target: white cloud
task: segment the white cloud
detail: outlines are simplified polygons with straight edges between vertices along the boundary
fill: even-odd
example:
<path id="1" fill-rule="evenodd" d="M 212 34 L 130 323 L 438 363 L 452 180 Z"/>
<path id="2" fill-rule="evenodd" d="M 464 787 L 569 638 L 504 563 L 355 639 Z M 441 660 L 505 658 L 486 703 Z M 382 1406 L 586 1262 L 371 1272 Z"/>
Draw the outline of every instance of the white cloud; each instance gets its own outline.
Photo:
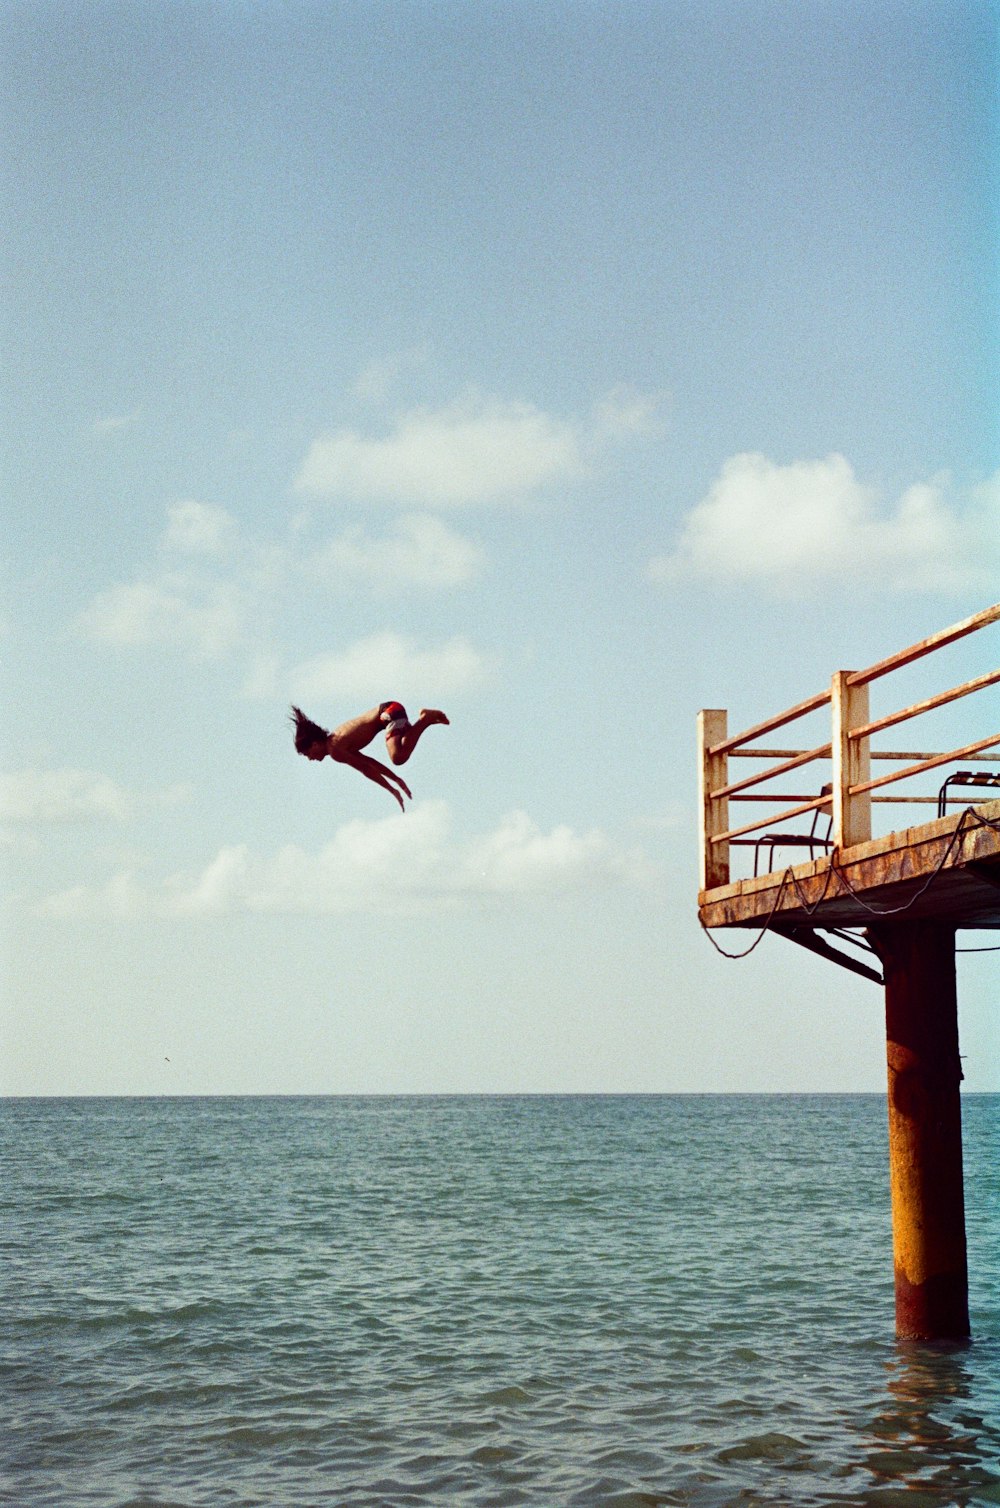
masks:
<path id="1" fill-rule="evenodd" d="M 97 888 L 75 887 L 48 898 L 39 909 L 50 916 L 132 916 L 143 915 L 209 917 L 236 913 L 320 915 L 366 912 L 388 913 L 453 905 L 470 895 L 553 896 L 608 886 L 649 886 L 658 874 L 640 852 L 622 850 L 598 830 L 580 834 L 563 825 L 545 833 L 523 812 L 510 813 L 493 833 L 462 842 L 453 835 L 449 810 L 444 802 L 426 802 L 411 808 L 405 816 L 349 822 L 316 854 L 290 844 L 268 857 L 258 857 L 245 845 L 226 846 L 195 876 L 175 876 L 157 889 L 142 886 L 132 871 L 124 871 Z"/>
<path id="2" fill-rule="evenodd" d="M 23 824 L 72 822 L 95 819 L 125 821 L 131 815 L 133 804 L 131 795 L 108 777 L 90 772 L 72 769 L 46 771 L 25 770 L 0 775 L 0 815 L 7 822 Z"/>
<path id="3" fill-rule="evenodd" d="M 449 694 L 464 691 L 482 683 L 488 670 L 484 660 L 465 637 L 458 636 L 435 648 L 420 648 L 412 639 L 389 631 L 363 638 L 341 652 L 319 655 L 297 666 L 289 673 L 292 699 L 299 702 L 345 697 L 371 700 L 373 686 L 382 688 L 381 694 L 432 703 Z"/>
<path id="4" fill-rule="evenodd" d="M 76 886 L 48 897 L 35 908 L 36 914 L 57 919 L 137 919 L 153 915 L 168 914 L 162 902 L 145 889 L 130 869 L 114 875 L 103 885 L 94 887 Z"/>
<path id="5" fill-rule="evenodd" d="M 648 574 L 661 582 L 696 577 L 726 581 L 753 580 L 777 586 L 807 584 L 833 576 L 879 582 L 884 588 L 906 590 L 990 590 L 1000 573 L 1000 473 L 962 499 L 951 498 L 946 477 L 912 486 L 892 508 L 885 508 L 877 490 L 861 485 L 848 461 L 841 455 L 780 466 L 761 454 L 739 454 L 727 461 L 707 496 L 688 513 L 674 552 L 651 560 Z"/>
<path id="6" fill-rule="evenodd" d="M 95 820 L 121 823 L 130 820 L 140 804 L 173 804 L 187 799 L 190 793 L 188 786 L 175 785 L 156 792 L 139 795 L 122 787 L 105 775 L 76 769 L 66 768 L 46 771 L 27 770 L 0 775 L 0 819 L 15 825 L 43 825 Z"/>
<path id="7" fill-rule="evenodd" d="M 346 428 L 313 442 L 294 483 L 301 492 L 315 497 L 442 507 L 517 499 L 547 484 L 576 476 L 584 469 L 579 438 L 575 425 L 548 415 L 530 404 L 468 398 L 437 411 L 421 408 L 402 415 L 390 433 L 377 439 Z"/>
<path id="8" fill-rule="evenodd" d="M 666 397 L 661 393 L 644 393 L 625 385 L 618 385 L 599 400 L 594 409 L 595 433 L 596 440 L 614 440 L 630 436 L 645 436 L 659 433 L 662 427 L 661 413 Z"/>
<path id="9" fill-rule="evenodd" d="M 99 436 L 109 435 L 131 427 L 139 422 L 140 416 L 138 410 L 129 414 L 119 415 L 112 415 L 96 420 L 93 425 L 93 432 Z"/>
<path id="10" fill-rule="evenodd" d="M 75 621 L 79 631 L 106 645 L 171 648 L 197 661 L 223 661 L 239 648 L 250 656 L 243 694 L 255 698 L 273 694 L 279 659 L 269 637 L 269 624 L 290 588 L 320 582 L 333 587 L 361 581 L 374 590 L 408 587 L 430 590 L 453 588 L 475 580 L 486 559 L 481 547 L 430 514 L 401 515 L 380 535 L 358 528 L 347 530 L 311 554 L 293 529 L 289 545 L 260 538 L 239 539 L 236 520 L 224 509 L 189 500 L 170 505 L 159 550 L 189 559 L 112 586 L 95 596 Z M 356 666 L 369 663 L 395 677 L 411 673 L 417 682 L 430 670 L 430 680 L 447 690 L 473 683 L 481 673 L 479 658 L 463 640 L 455 640 L 438 651 L 417 652 L 411 644 L 391 635 L 384 635 L 342 656 L 325 657 L 308 665 L 311 683 L 359 686 L 365 673 Z"/>
<path id="11" fill-rule="evenodd" d="M 124 646 L 158 645 L 183 649 L 196 659 L 213 660 L 224 657 L 242 638 L 248 610 L 242 592 L 235 584 L 200 580 L 181 574 L 166 573 L 156 580 L 119 584 L 98 595 L 79 618 L 82 629 L 97 641 Z"/>
<path id="12" fill-rule="evenodd" d="M 310 563 L 310 572 L 335 581 L 346 578 L 365 580 L 374 588 L 410 585 L 427 589 L 460 586 L 474 579 L 482 568 L 484 553 L 479 545 L 455 532 L 433 515 L 415 514 L 401 517 L 390 532 L 378 537 L 372 536 L 360 528 L 348 531 L 331 541 Z"/>
<path id="13" fill-rule="evenodd" d="M 237 520 L 224 508 L 184 499 L 166 508 L 167 524 L 158 542 L 161 555 L 188 558 L 153 570 L 131 581 L 119 582 L 94 597 L 75 622 L 79 631 L 100 642 L 122 646 L 149 646 L 179 650 L 196 661 L 220 661 L 252 637 L 258 637 L 266 609 L 295 566 L 287 548 L 266 542 L 240 542 Z"/>
<path id="14" fill-rule="evenodd" d="M 225 553 L 235 538 L 236 522 L 228 511 L 220 507 L 201 503 L 193 500 L 186 500 L 168 506 L 168 526 L 160 542 L 163 548 L 185 554 L 206 555 L 219 555 Z"/>
<path id="15" fill-rule="evenodd" d="M 544 834 L 524 812 L 518 810 L 508 815 L 494 832 L 470 843 L 463 864 L 463 880 L 470 890 L 497 892 L 545 891 L 563 888 L 582 888 L 613 881 L 633 883 L 648 881 L 653 871 L 646 860 L 637 853 L 617 850 L 597 828 L 581 834 L 563 824 Z"/>

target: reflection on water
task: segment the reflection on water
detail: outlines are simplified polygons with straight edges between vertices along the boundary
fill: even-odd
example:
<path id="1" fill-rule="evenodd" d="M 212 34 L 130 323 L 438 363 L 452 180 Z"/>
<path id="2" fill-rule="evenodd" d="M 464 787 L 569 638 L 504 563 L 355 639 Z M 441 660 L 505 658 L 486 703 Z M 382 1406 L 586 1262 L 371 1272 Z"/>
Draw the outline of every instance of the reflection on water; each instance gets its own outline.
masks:
<path id="1" fill-rule="evenodd" d="M 864 1497 L 873 1506 L 904 1501 L 912 1508 L 925 1504 L 930 1508 L 953 1504 L 1000 1503 L 1000 1478 L 984 1464 L 1000 1458 L 1000 1421 L 985 1419 L 972 1402 L 977 1390 L 970 1367 L 971 1345 L 933 1345 L 899 1341 L 893 1359 L 887 1363 L 884 1405 L 866 1427 L 861 1465 L 871 1476 L 873 1487 Z M 993 1341 L 977 1346 L 977 1370 L 981 1377 L 985 1351 L 992 1350 L 1000 1362 L 1000 1348 Z"/>

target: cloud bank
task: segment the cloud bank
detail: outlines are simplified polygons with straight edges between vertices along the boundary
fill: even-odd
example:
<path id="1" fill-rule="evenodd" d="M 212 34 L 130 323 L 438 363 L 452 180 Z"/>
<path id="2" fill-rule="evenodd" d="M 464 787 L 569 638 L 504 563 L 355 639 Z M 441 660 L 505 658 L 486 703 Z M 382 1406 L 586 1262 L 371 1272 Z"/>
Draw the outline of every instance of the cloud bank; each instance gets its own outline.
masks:
<path id="1" fill-rule="evenodd" d="M 230 652 L 244 635 L 249 610 L 245 594 L 235 582 L 207 581 L 168 571 L 158 578 L 118 584 L 97 595 L 81 615 L 80 624 L 84 632 L 96 641 L 118 646 L 172 646 L 189 653 L 194 660 L 218 660 Z"/>
<path id="2" fill-rule="evenodd" d="M 405 509 L 375 532 L 358 522 L 318 540 L 308 514 L 285 520 L 277 535 L 247 534 L 227 509 L 191 498 L 170 503 L 154 556 L 132 579 L 115 582 L 94 596 L 75 622 L 79 632 L 100 643 L 118 647 L 170 649 L 197 663 L 221 663 L 242 652 L 251 662 L 244 679 L 244 695 L 275 695 L 281 656 L 272 640 L 273 626 L 309 588 L 333 597 L 358 591 L 444 592 L 465 587 L 482 576 L 488 560 L 481 544 L 460 533 L 437 514 L 464 505 L 518 502 L 543 488 L 578 481 L 611 446 L 657 431 L 662 397 L 622 386 L 605 393 L 584 416 L 556 417 L 528 403 L 470 395 L 439 408 L 419 407 L 400 414 L 381 437 L 344 427 L 312 443 L 293 484 L 300 494 L 364 507 L 391 502 Z M 366 694 L 372 682 L 395 685 L 399 694 L 440 696 L 482 684 L 483 658 L 464 638 L 423 650 L 390 633 L 297 667 L 293 695 Z M 397 367 L 392 363 L 365 373 L 364 391 L 382 393 Z"/>
<path id="3" fill-rule="evenodd" d="M 380 591 L 393 586 L 432 589 L 458 587 L 473 581 L 481 573 L 485 559 L 484 551 L 475 543 L 459 534 L 433 515 L 413 514 L 400 517 L 390 531 L 380 536 L 372 536 L 361 528 L 349 530 L 334 538 L 307 563 L 307 569 L 318 577 L 336 583 L 344 580 L 361 581 Z"/>
<path id="4" fill-rule="evenodd" d="M 486 566 L 485 550 L 431 514 L 402 514 L 376 535 L 358 525 L 308 547 L 297 538 L 293 523 L 287 543 L 242 537 L 235 519 L 225 509 L 187 500 L 167 507 L 167 525 L 157 544 L 159 565 L 129 581 L 117 582 L 95 596 L 75 620 L 78 631 L 97 642 L 118 647 L 172 649 L 196 663 L 225 661 L 237 650 L 249 651 L 257 661 L 275 656 L 268 637 L 272 620 L 292 594 L 311 587 L 334 595 L 360 587 L 381 594 L 391 589 L 436 592 L 456 589 L 477 580 Z M 401 648 L 384 642 L 374 661 L 395 667 L 416 658 L 415 674 L 428 660 L 437 666 L 442 654 Z M 445 653 L 444 690 L 479 679 L 469 672 L 476 655 L 469 649 L 463 656 L 465 670 L 459 671 L 454 647 Z"/>
<path id="5" fill-rule="evenodd" d="M 555 480 L 576 475 L 583 467 L 576 430 L 569 423 L 551 417 L 529 404 L 466 400 L 440 410 L 416 409 L 400 417 L 389 434 L 375 439 L 346 428 L 312 442 L 294 485 L 304 495 L 334 500 L 403 503 L 440 507 L 491 502 L 521 496 Z"/>
<path id="6" fill-rule="evenodd" d="M 954 496 L 946 477 L 914 485 L 888 508 L 877 490 L 859 482 L 849 462 L 841 455 L 780 465 L 759 454 L 745 453 L 728 459 L 706 497 L 688 513 L 674 550 L 649 562 L 649 576 L 664 583 L 693 578 L 730 582 L 746 581 L 782 587 L 838 577 L 898 590 L 991 591 L 1000 575 L 1000 473 L 963 496 Z"/>
<path id="7" fill-rule="evenodd" d="M 236 521 L 228 511 L 218 506 L 204 504 L 194 500 L 185 500 L 167 507 L 168 526 L 161 541 L 161 548 L 185 554 L 217 556 L 225 554 L 235 541 L 237 533 Z"/>
<path id="8" fill-rule="evenodd" d="M 13 826 L 35 826 L 94 821 L 126 822 L 132 818 L 140 805 L 174 804 L 187 798 L 191 791 L 184 785 L 174 785 L 153 793 L 138 794 L 123 787 L 105 775 L 70 768 L 46 771 L 28 770 L 0 774 L 0 819 Z"/>
<path id="9" fill-rule="evenodd" d="M 268 857 L 257 856 L 245 845 L 226 846 L 198 874 L 173 877 L 153 888 L 130 872 L 120 872 L 99 887 L 76 887 L 48 897 L 37 910 L 52 917 L 215 917 L 238 914 L 307 915 L 413 912 L 454 905 L 469 897 L 516 896 L 551 897 L 610 886 L 650 886 L 658 874 L 640 852 L 621 849 L 597 829 L 582 834 L 562 825 L 544 833 L 523 811 L 510 813 L 493 832 L 462 841 L 454 836 L 446 802 L 428 802 L 412 807 L 404 817 L 352 821 L 341 827 L 330 842 L 313 854 L 289 844 Z"/>
<path id="10" fill-rule="evenodd" d="M 318 655 L 294 667 L 289 675 L 293 700 L 370 696 L 372 686 L 394 687 L 392 694 L 404 698 L 420 697 L 433 702 L 447 695 L 474 689 L 485 681 L 488 671 L 487 662 L 464 636 L 457 636 L 434 648 L 422 648 L 410 637 L 387 631 L 361 639 L 342 651 Z"/>
<path id="11" fill-rule="evenodd" d="M 403 413 L 388 432 L 376 438 L 345 427 L 312 442 L 294 484 L 306 496 L 334 501 L 445 508 L 516 501 L 549 485 L 574 481 L 585 475 L 595 454 L 608 443 L 650 433 L 656 428 L 660 395 L 644 395 L 620 386 L 599 400 L 589 418 L 570 420 L 550 415 L 530 404 L 472 396 L 436 410 L 422 407 Z"/>

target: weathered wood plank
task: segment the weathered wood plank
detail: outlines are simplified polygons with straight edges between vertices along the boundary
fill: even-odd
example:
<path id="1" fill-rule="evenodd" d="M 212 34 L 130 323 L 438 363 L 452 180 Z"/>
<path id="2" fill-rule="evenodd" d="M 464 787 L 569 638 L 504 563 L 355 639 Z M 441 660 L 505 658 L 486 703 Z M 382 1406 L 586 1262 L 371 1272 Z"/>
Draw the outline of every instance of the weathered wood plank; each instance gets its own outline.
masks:
<path id="1" fill-rule="evenodd" d="M 930 757 L 921 763 L 876 779 L 864 779 L 862 783 L 851 785 L 851 795 L 863 793 L 912 776 L 947 763 L 973 757 L 979 751 L 1000 745 L 1000 734 L 995 733 L 983 739 L 959 749 Z"/>
<path id="2" fill-rule="evenodd" d="M 850 679 L 852 685 L 867 684 L 879 677 L 913 662 L 934 650 L 951 643 L 1000 619 L 1000 602 L 973 615 L 966 619 L 878 662 L 864 670 L 852 673 Z"/>
<path id="3" fill-rule="evenodd" d="M 827 742 L 814 748 L 795 755 L 784 762 L 731 783 L 714 793 L 717 798 L 721 796 L 730 796 L 751 786 L 770 780 L 812 761 L 828 757 L 831 752 L 831 744 Z M 808 798 L 789 798 L 793 799 L 810 799 Z"/>
<path id="4" fill-rule="evenodd" d="M 869 694 L 867 684 L 852 686 L 849 672 L 839 671 L 834 674 L 831 689 L 833 720 L 832 748 L 834 840 L 840 847 L 850 847 L 871 838 L 871 801 L 864 784 L 870 777 L 869 740 L 852 738 L 852 730 L 866 722 L 869 716 Z"/>
<path id="5" fill-rule="evenodd" d="M 878 732 L 957 700 L 1000 681 L 1000 668 L 973 679 L 875 720 L 863 726 L 853 728 L 851 737 L 857 739 L 871 736 Z M 923 755 L 925 759 L 933 756 Z"/>
<path id="6" fill-rule="evenodd" d="M 739 734 L 728 737 L 714 745 L 709 751 L 714 755 L 728 753 L 737 746 L 782 726 L 828 703 L 831 693 L 827 690 L 816 694 L 784 712 L 755 725 Z"/>
<path id="7" fill-rule="evenodd" d="M 700 825 L 700 874 L 702 887 L 710 887 L 728 883 L 730 873 L 728 844 L 717 841 L 718 835 L 726 831 L 728 824 L 728 803 L 725 797 L 718 797 L 713 793 L 728 780 L 728 761 L 726 753 L 710 747 L 727 735 L 727 711 L 723 709 L 706 709 L 699 714 L 698 722 Z"/>
<path id="8" fill-rule="evenodd" d="M 783 870 L 699 893 L 699 915 L 705 926 L 760 926 L 772 915 L 781 926 L 868 926 L 874 908 L 883 914 L 890 908 L 912 903 L 909 917 L 939 916 L 965 928 L 1000 928 L 1000 888 L 983 874 L 983 868 L 1000 873 L 1000 831 L 981 822 L 971 827 L 962 812 L 953 814 Z M 975 804 L 973 812 L 1000 825 L 1000 800 Z M 940 865 L 941 871 L 918 900 L 914 897 Z M 955 833 L 961 823 L 965 829 L 956 844 Z"/>

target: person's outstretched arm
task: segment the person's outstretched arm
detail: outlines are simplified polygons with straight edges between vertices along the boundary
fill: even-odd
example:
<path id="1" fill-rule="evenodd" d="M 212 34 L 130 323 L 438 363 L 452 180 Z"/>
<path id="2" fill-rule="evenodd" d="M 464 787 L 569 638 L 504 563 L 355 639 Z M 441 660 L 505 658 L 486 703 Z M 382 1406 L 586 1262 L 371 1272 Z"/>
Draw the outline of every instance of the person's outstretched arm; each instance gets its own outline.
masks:
<path id="1" fill-rule="evenodd" d="M 359 752 L 334 757 L 338 762 L 350 765 L 372 781 L 387 790 L 397 801 L 401 809 L 405 811 L 402 795 L 396 786 L 400 787 L 403 793 L 412 799 L 412 793 L 401 777 L 372 757 Z"/>

